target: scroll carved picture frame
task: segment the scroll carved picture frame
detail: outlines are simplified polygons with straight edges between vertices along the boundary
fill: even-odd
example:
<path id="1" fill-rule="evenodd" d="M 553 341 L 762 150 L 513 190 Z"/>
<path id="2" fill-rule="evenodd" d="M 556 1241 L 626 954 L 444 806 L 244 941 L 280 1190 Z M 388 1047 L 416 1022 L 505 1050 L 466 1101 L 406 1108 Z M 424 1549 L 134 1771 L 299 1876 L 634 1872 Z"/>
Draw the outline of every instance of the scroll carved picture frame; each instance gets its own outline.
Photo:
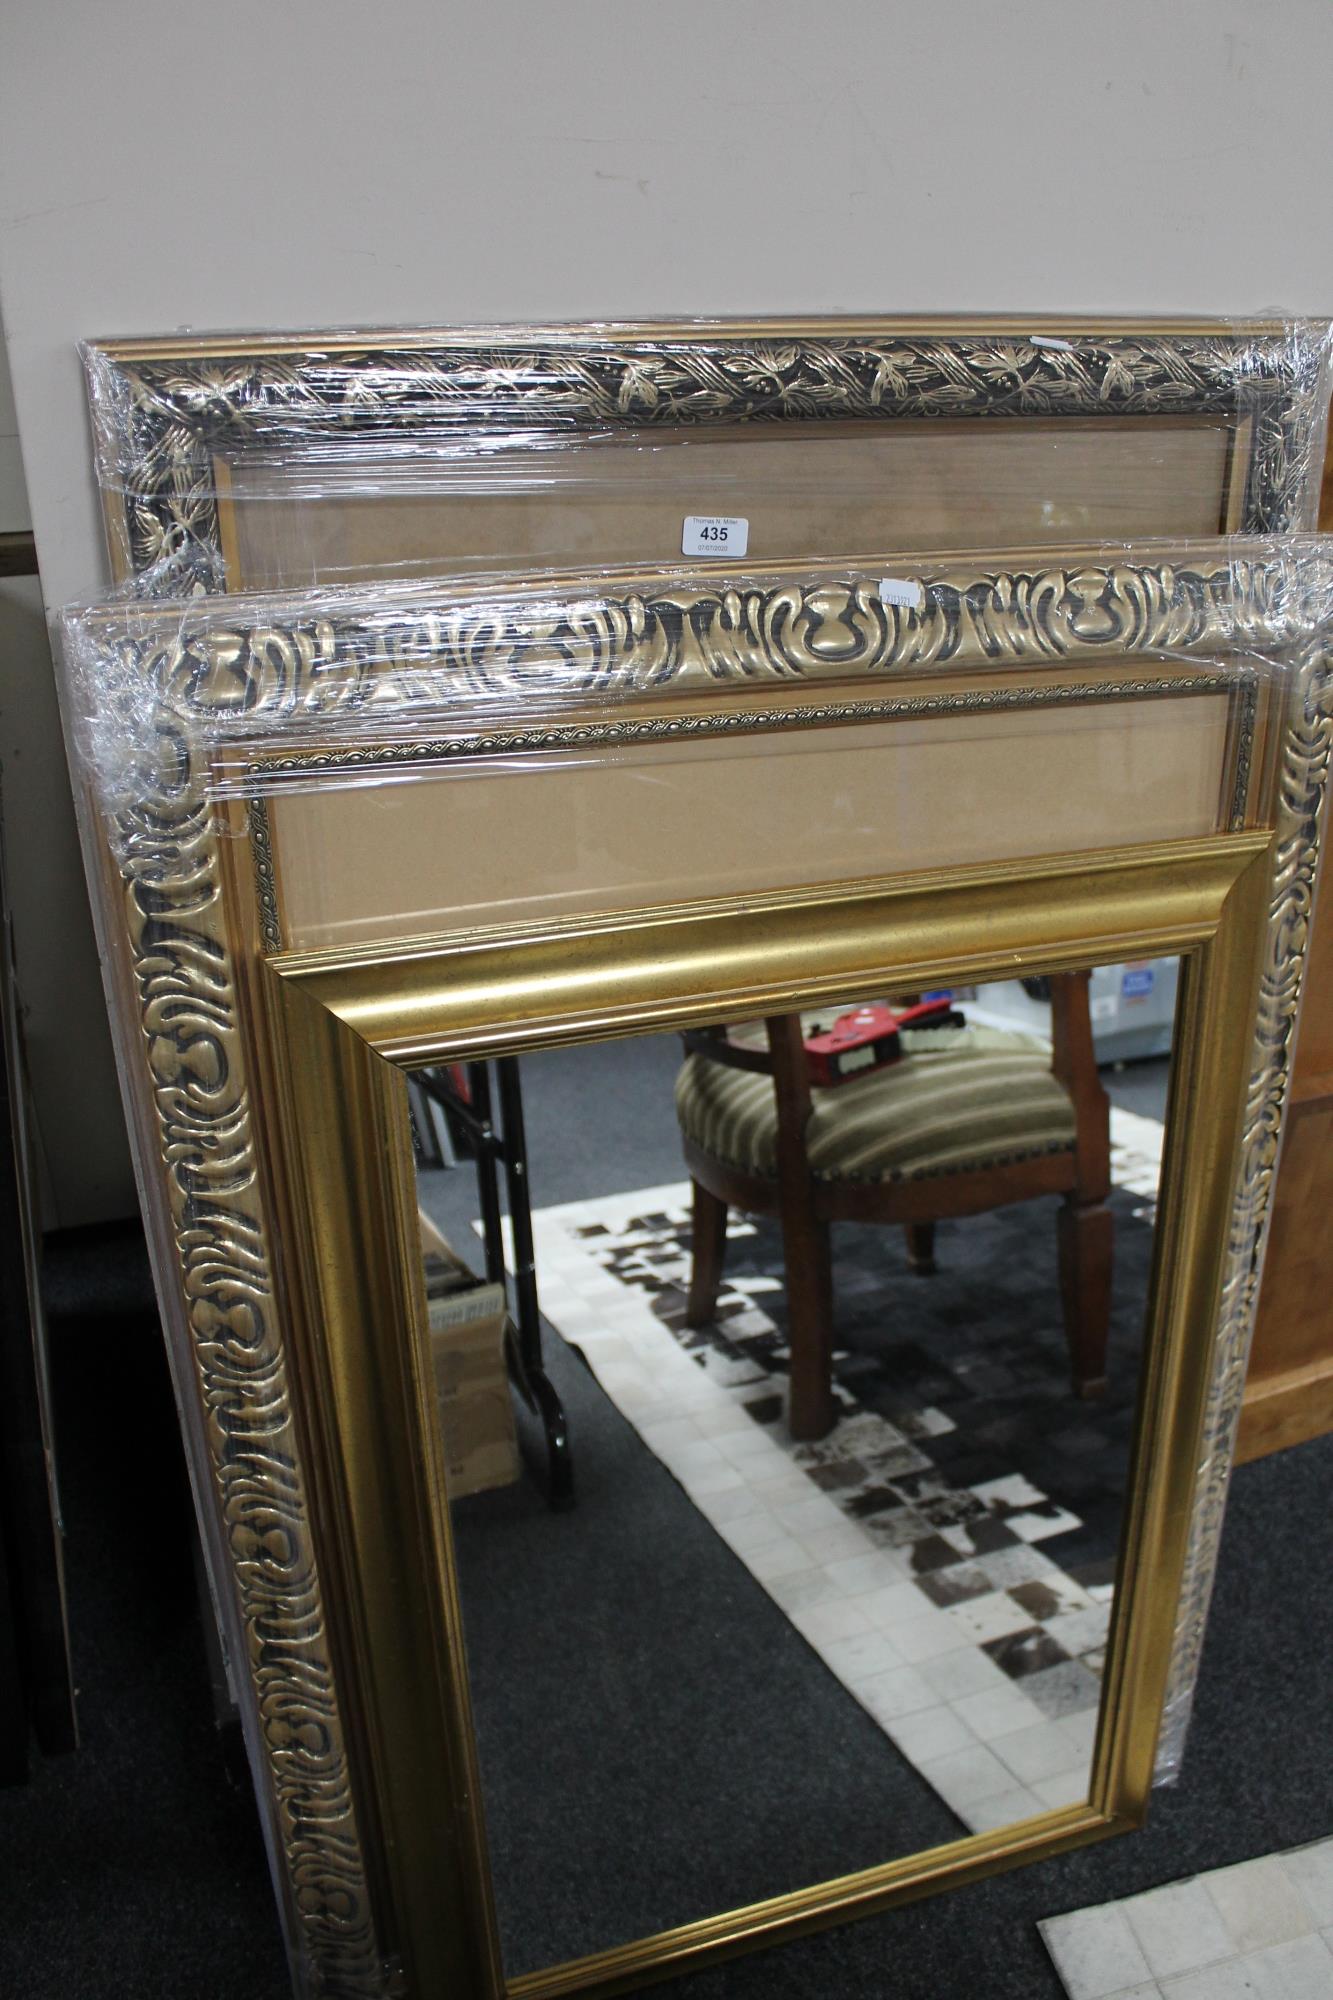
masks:
<path id="1" fill-rule="evenodd" d="M 1308 321 L 1090 320 L 1055 315 L 1042 321 L 873 318 L 671 322 L 283 336 L 196 335 L 90 343 L 84 350 L 114 576 L 158 595 L 228 588 L 218 468 L 236 453 L 333 465 L 356 451 L 380 447 L 391 454 L 548 449 L 603 438 L 775 434 L 785 429 L 1044 421 L 1095 424 L 1206 418 L 1236 426 L 1234 499 L 1218 531 L 1275 532 L 1313 528 L 1329 396 L 1327 327 Z"/>
<path id="2" fill-rule="evenodd" d="M 177 1341 L 249 1673 L 261 1782 L 297 1966 L 310 1990 L 333 1995 L 502 1990 L 479 1819 L 455 1814 L 434 1849 L 422 1837 L 426 1779 L 457 1801 L 475 1791 L 448 1536 L 428 1448 L 400 1460 L 406 1482 L 386 1516 L 347 1486 L 324 1335 L 352 1362 L 367 1351 L 353 1305 L 373 1277 L 405 1317 L 402 1122 L 390 1130 L 398 1063 L 816 1001 L 894 977 L 1017 962 L 1038 971 L 1088 961 L 1110 934 L 1190 955 L 1186 1024 L 1240 1065 L 1206 1114 L 1198 1048 L 1182 1044 L 1173 1146 L 1207 1130 L 1223 1178 L 1206 1187 L 1189 1161 L 1171 1186 L 1150 1407 L 1176 1448 L 1140 1454 L 1158 1469 L 1130 1502 L 1131 1563 L 1088 1806 L 717 1920 L 508 1986 L 526 1994 L 605 1991 L 1133 1823 L 1144 1808 L 1163 1710 L 1178 1731 L 1197 1667 L 1299 996 L 1333 726 L 1325 563 L 1320 556 L 1193 546 L 1138 559 L 919 566 L 919 609 L 885 606 L 860 575 L 676 576 L 667 590 L 634 577 L 511 592 L 508 623 L 467 592 L 333 594 L 315 617 L 261 598 L 199 608 L 126 606 L 76 617 L 67 633 L 71 704 L 93 791 L 88 844 L 140 1158 L 157 1198 L 156 1276 Z M 287 947 L 264 834 L 270 789 L 472 753 L 521 757 L 566 729 L 587 749 L 676 727 L 801 731 L 913 701 L 941 713 L 932 676 L 969 677 L 965 698 L 997 704 L 1048 677 L 1050 700 L 1137 700 L 1208 681 L 1224 662 L 1235 694 L 1225 799 L 1209 839 L 1094 859 L 1040 858 L 924 884 L 954 942 L 911 957 L 913 878 L 770 895 L 793 942 L 759 949 L 735 900 L 472 939 L 414 939 L 395 952 L 297 953 Z M 388 1162 L 365 1263 L 338 1266 L 337 1193 L 305 1151 L 321 1098 L 356 1110 Z M 406 1629 L 379 1637 L 368 1609 L 374 1537 L 392 1530 L 419 1545 L 428 1581 Z M 573 934 L 602 970 L 594 1004 L 562 998 L 557 968 Z M 514 691 L 532 686 L 525 647 L 561 665 L 535 726 Z M 395 1362 L 395 1424 L 420 1423 L 411 1353 Z M 725 940 L 689 991 L 662 968 L 699 960 L 699 937 Z M 1190 1245 L 1191 1301 L 1174 1299 L 1169 1258 Z M 1254 659 L 1285 662 L 1276 700 L 1251 678 Z M 421 1669 L 386 1694 L 384 1649 Z M 808 693 L 804 707 L 763 706 L 771 688 Z M 1009 895 L 1014 927 L 996 943 L 994 908 Z M 545 1011 L 521 998 L 544 967 Z M 1212 1334 L 1200 1342 L 1197 1308 L 1206 1294 Z M 882 940 L 865 959 L 866 908 Z"/>

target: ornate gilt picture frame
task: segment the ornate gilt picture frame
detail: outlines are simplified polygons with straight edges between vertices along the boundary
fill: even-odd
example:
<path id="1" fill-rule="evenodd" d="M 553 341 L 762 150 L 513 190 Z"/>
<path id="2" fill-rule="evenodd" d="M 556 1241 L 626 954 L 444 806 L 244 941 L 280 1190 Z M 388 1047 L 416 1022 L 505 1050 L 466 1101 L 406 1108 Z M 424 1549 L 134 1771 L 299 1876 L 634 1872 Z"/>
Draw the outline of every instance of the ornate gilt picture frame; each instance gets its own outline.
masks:
<path id="1" fill-rule="evenodd" d="M 257 1767 L 297 1965 L 311 1992 L 605 1993 L 1137 1823 L 1151 1787 L 1163 1713 L 1181 1727 L 1198 1658 L 1286 1079 L 1317 855 L 1330 740 L 1328 568 L 1318 548 L 1298 544 L 1185 546 L 1061 559 L 949 560 L 908 567 L 905 606 L 846 568 L 539 583 L 495 593 L 435 588 L 91 611 L 67 627 L 70 699 L 90 792 L 86 834 L 164 1307 L 172 1322 L 194 1450 L 239 1613 Z M 1179 952 L 1183 978 L 1146 1368 L 1100 1732 L 1087 1802 L 507 1982 L 498 1961 L 440 1454 L 428 1416 L 403 1066 L 776 1011 L 866 991 Z M 891 748 L 895 728 L 1047 710 L 1117 718 L 1222 703 L 1206 824 L 1151 839 L 1108 838 L 1094 818 L 1060 850 L 962 851 L 946 866 L 862 870 L 665 894 L 556 916 L 459 923 L 430 883 L 401 906 L 436 920 L 313 949 L 293 934 L 301 855 L 283 829 L 309 796 L 338 813 L 368 787 L 447 826 L 447 772 L 578 748 L 589 769 L 629 741 L 651 756 L 681 736 L 817 745 L 835 727 Z"/>
<path id="2" fill-rule="evenodd" d="M 844 460 L 798 500 L 794 520 L 813 541 L 749 550 L 752 558 L 863 555 L 893 547 L 976 547 L 1313 528 L 1329 396 L 1329 328 L 1314 322 L 1052 318 L 1041 320 L 850 319 L 673 322 L 264 336 L 192 335 L 96 343 L 84 349 L 114 577 L 160 594 L 319 582 L 316 554 L 299 539 L 291 560 L 310 572 L 274 569 L 269 561 L 283 480 L 294 477 L 299 500 L 326 497 L 346 475 L 359 495 L 386 501 L 434 468 L 471 471 L 463 508 L 473 518 L 482 474 L 541 485 L 567 465 L 590 486 L 609 460 L 594 447 L 636 441 L 650 452 L 675 441 L 746 452 L 759 440 L 806 445 L 846 438 L 859 448 L 911 433 L 927 442 L 927 460 L 887 464 L 857 492 L 873 539 L 851 543 L 858 513 L 839 512 L 821 542 L 814 524 L 833 487 L 857 477 Z M 585 543 L 551 542 L 551 521 L 521 528 L 512 510 L 490 533 L 507 562 L 586 568 Z M 467 566 L 479 543 L 453 544 L 437 513 L 420 532 L 425 575 Z M 922 517 L 920 504 L 939 471 L 957 452 L 956 497 L 962 519 Z M 1014 447 L 1041 430 L 1059 450 L 1009 461 L 965 453 L 1002 436 Z M 910 490 L 912 505 L 876 533 L 870 491 L 886 483 Z M 801 479 L 800 449 L 775 474 L 723 472 L 720 492 Z M 415 529 L 399 514 L 361 575 L 400 559 Z M 239 476 L 255 461 L 262 529 L 246 543 Z M 1097 456 L 1120 435 L 1130 455 L 1099 477 L 1079 461 L 1080 435 Z M 598 562 L 660 561 L 676 542 L 595 555 Z M 651 491 L 670 483 L 659 451 L 649 473 Z M 1005 506 L 987 513 L 984 496 L 998 485 Z M 1135 497 L 1150 485 L 1158 500 L 1144 511 Z M 1039 504 L 1047 482 L 1060 499 Z"/>

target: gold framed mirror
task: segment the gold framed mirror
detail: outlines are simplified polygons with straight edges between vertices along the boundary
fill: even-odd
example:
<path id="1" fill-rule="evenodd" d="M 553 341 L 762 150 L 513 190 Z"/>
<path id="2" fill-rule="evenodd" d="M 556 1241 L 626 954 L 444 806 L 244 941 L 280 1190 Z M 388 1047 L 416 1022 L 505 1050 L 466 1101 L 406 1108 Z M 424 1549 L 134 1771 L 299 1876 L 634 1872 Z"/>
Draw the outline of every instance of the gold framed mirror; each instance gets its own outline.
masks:
<path id="1" fill-rule="evenodd" d="M 1327 576 L 1319 547 L 1290 543 L 924 563 L 893 580 L 844 567 L 483 587 L 115 607 L 69 624 L 70 695 L 90 786 L 89 843 L 163 1291 L 181 1361 L 194 1375 L 195 1468 L 211 1482 L 241 1605 L 255 1692 L 252 1733 L 293 1922 L 310 1974 L 343 1991 L 605 1992 L 1136 1823 L 1151 1785 L 1164 1706 L 1189 1696 L 1209 1578 L 1197 1466 L 1225 1463 L 1299 984 L 1327 758 Z M 1105 963 L 1170 958 L 1180 963 L 1171 1096 L 1111 1625 L 1083 1796 L 1021 1816 L 701 1911 L 684 1897 L 653 1930 L 531 1965 L 501 1955 L 484 1828 L 489 1750 L 477 1764 L 468 1658 L 480 1656 L 458 1574 L 407 1124 L 406 1069 L 678 1028 L 708 1028 L 1015 974 L 1059 980 Z M 495 826 L 494 786 L 511 787 L 497 880 L 478 897 L 446 851 L 476 786 Z M 703 883 L 687 835 L 741 783 L 749 744 L 783 777 L 747 795 L 751 851 L 725 840 Z M 1146 716 L 1167 763 L 1149 790 L 1168 817 L 1149 824 L 1132 790 Z M 941 772 L 972 803 L 943 855 L 931 806 Z M 856 837 L 844 862 L 814 836 L 843 799 Z M 546 828 L 582 829 L 576 869 Z M 1025 813 L 1005 819 L 1019 771 Z M 369 848 L 396 863 L 366 877 Z"/>

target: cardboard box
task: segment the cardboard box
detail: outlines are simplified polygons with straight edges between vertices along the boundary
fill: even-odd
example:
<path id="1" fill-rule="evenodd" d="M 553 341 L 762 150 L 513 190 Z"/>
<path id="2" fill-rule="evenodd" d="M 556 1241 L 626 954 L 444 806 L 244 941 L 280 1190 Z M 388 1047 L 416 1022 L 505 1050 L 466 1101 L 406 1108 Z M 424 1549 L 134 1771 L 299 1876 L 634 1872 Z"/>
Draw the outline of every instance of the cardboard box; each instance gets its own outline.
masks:
<path id="1" fill-rule="evenodd" d="M 445 1454 L 449 1498 L 453 1499 L 515 1482 L 520 1466 L 505 1348 L 508 1319 L 504 1286 L 481 1282 L 433 1229 L 425 1263 L 430 1345 Z"/>

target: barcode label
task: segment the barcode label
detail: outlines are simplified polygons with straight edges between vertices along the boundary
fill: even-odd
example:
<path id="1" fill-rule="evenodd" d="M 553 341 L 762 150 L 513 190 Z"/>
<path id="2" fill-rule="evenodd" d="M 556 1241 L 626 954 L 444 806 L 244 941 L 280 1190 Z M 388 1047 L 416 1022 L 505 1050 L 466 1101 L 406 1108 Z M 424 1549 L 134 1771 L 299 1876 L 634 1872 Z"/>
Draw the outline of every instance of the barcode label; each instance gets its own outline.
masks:
<path id="1" fill-rule="evenodd" d="M 691 517 L 683 519 L 682 553 L 687 556 L 703 555 L 741 557 L 746 554 L 748 546 L 748 519 L 741 517 Z"/>
<path id="2" fill-rule="evenodd" d="M 882 602 L 887 605 L 916 609 L 920 608 L 923 600 L 922 586 L 916 581 L 884 577 L 879 583 L 879 594 Z"/>

